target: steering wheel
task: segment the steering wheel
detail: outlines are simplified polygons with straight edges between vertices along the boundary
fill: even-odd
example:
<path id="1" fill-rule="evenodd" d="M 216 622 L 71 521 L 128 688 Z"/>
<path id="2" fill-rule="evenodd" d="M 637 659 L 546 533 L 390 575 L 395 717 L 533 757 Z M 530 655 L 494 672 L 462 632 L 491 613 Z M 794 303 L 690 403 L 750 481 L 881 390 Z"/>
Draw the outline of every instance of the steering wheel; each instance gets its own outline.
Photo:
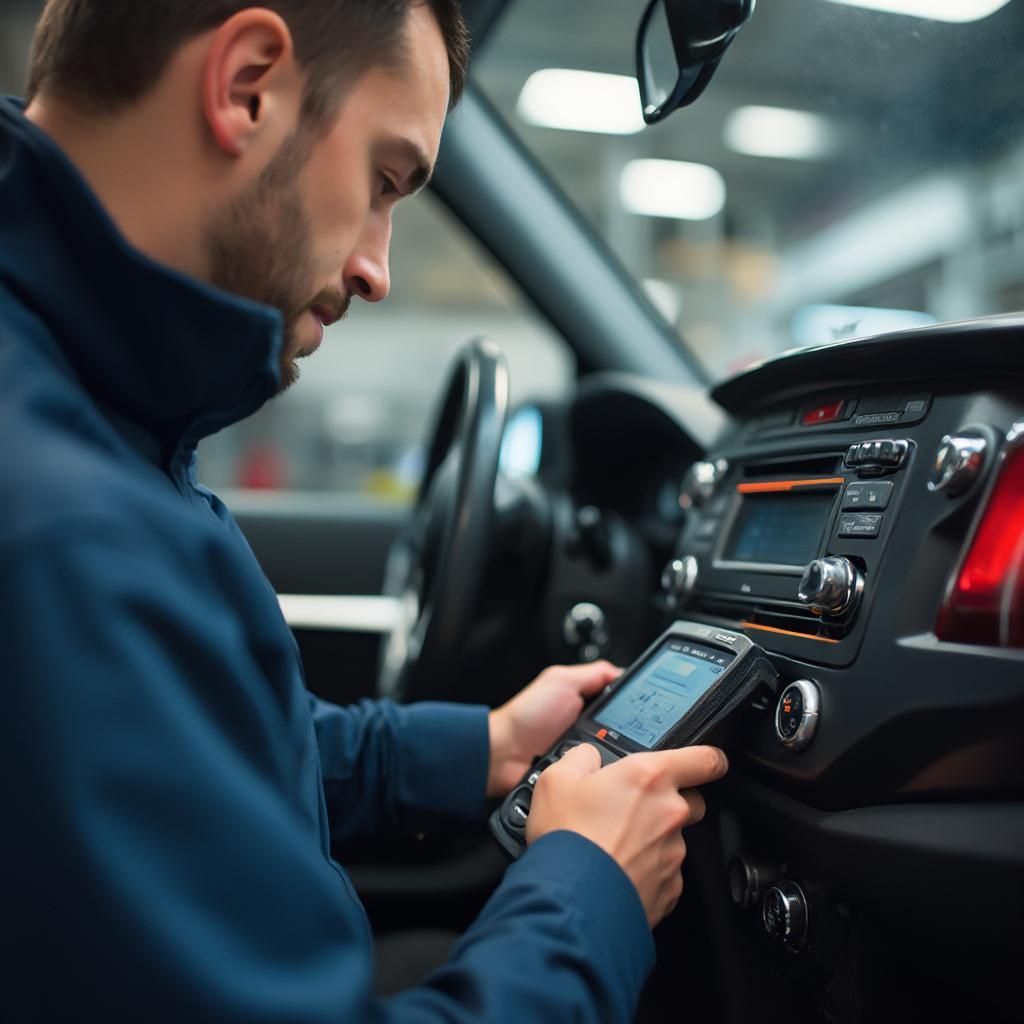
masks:
<path id="1" fill-rule="evenodd" d="M 394 542 L 385 568 L 384 595 L 398 599 L 399 615 L 383 647 L 377 692 L 406 703 L 443 695 L 445 674 L 457 658 L 460 643 L 468 631 L 475 608 L 493 537 L 495 522 L 495 490 L 504 428 L 508 411 L 509 379 L 506 361 L 496 343 L 478 338 L 459 351 L 443 394 L 430 443 L 426 471 L 410 524 Z"/>

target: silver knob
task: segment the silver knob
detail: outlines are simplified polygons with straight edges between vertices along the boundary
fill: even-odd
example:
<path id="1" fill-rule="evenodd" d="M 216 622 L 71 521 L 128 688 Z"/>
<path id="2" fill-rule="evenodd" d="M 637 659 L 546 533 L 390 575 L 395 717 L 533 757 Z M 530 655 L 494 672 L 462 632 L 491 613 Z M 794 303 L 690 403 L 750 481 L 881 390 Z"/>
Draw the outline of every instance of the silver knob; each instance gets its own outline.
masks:
<path id="1" fill-rule="evenodd" d="M 661 580 L 662 589 L 668 597 L 678 602 L 689 596 L 695 586 L 699 571 L 699 565 L 697 559 L 690 554 L 682 558 L 673 559 L 666 565 L 662 573 Z"/>
<path id="2" fill-rule="evenodd" d="M 813 560 L 804 570 L 797 594 L 798 600 L 807 605 L 817 614 L 841 615 L 850 610 L 858 597 L 863 586 L 863 581 L 857 569 L 849 559 L 843 556 L 828 556 Z"/>
<path id="3" fill-rule="evenodd" d="M 810 743 L 816 731 L 820 713 L 820 695 L 816 685 L 812 680 L 801 679 L 795 681 L 784 689 L 777 703 L 775 717 L 775 732 L 780 743 L 789 750 L 799 752 L 805 749 Z"/>
<path id="4" fill-rule="evenodd" d="M 593 603 L 581 602 L 572 607 L 564 618 L 562 626 L 563 638 L 568 645 L 576 649 L 584 661 L 595 661 L 608 648 L 609 638 L 606 616 L 602 608 Z"/>
<path id="5" fill-rule="evenodd" d="M 945 493 L 949 498 L 964 495 L 980 476 L 985 462 L 988 446 L 986 438 L 982 436 L 964 434 L 944 436 L 938 449 L 928 485 L 929 490 L 935 493 Z"/>
<path id="6" fill-rule="evenodd" d="M 685 510 L 694 505 L 700 506 L 707 503 L 713 497 L 718 485 L 730 469 L 728 463 L 725 459 L 712 460 L 701 460 L 692 465 L 687 475 L 679 501 L 681 507 Z"/>

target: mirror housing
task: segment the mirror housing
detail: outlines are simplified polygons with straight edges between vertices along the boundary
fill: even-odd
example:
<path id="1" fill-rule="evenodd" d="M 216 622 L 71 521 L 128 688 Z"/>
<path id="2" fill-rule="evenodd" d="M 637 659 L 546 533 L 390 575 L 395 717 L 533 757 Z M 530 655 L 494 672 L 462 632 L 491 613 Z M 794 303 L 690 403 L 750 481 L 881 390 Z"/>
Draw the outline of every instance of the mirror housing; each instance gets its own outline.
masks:
<path id="1" fill-rule="evenodd" d="M 648 124 L 657 123 L 678 108 L 691 104 L 702 94 L 730 43 L 752 14 L 757 0 L 650 0 L 639 25 L 636 47 L 637 73 L 644 121 Z"/>

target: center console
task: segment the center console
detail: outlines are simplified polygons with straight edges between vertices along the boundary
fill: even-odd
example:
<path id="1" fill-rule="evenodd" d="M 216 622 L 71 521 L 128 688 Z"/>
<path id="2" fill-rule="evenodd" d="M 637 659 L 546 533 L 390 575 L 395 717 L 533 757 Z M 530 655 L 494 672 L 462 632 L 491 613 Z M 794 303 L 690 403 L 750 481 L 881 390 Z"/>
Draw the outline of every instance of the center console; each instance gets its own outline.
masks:
<path id="1" fill-rule="evenodd" d="M 675 558 L 666 569 L 663 584 L 669 599 L 690 604 L 710 614 L 737 619 L 748 632 L 776 650 L 801 656 L 813 652 L 814 660 L 837 665 L 851 664 L 863 636 L 864 615 L 901 502 L 908 470 L 916 458 L 917 443 L 907 434 L 858 440 L 837 431 L 826 432 L 819 426 L 785 437 L 778 414 L 769 420 L 780 442 L 770 446 L 760 441 L 746 449 L 697 463 L 691 470 L 680 499 L 690 512 Z M 835 426 L 852 428 L 857 401 L 845 399 L 830 403 Z M 914 399 L 917 418 L 923 418 L 929 399 Z M 825 406 L 802 414 L 801 424 Z M 892 404 L 907 405 L 906 399 L 892 398 Z"/>

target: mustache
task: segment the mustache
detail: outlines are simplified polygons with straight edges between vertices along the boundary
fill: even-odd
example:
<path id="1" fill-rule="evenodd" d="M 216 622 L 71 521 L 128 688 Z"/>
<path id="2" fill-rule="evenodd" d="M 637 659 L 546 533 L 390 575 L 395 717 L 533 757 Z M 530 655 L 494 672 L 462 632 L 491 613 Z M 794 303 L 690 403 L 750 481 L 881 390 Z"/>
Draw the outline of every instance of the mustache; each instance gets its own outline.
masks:
<path id="1" fill-rule="evenodd" d="M 313 310 L 329 323 L 333 323 L 344 318 L 347 314 L 352 300 L 351 294 L 347 294 L 336 288 L 325 288 L 318 292 L 303 308 Z"/>

